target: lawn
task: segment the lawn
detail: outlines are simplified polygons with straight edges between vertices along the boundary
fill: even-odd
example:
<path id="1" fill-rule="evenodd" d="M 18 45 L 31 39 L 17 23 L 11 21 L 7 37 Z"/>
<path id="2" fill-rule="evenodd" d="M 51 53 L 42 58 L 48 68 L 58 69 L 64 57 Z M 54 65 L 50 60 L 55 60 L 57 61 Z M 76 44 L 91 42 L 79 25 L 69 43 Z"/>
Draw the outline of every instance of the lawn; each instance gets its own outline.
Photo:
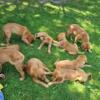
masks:
<path id="1" fill-rule="evenodd" d="M 91 45 L 92 49 L 92 53 L 85 53 L 88 59 L 88 64 L 92 65 L 92 67 L 90 68 L 85 68 L 83 69 L 87 72 L 91 72 L 92 74 L 92 80 L 89 81 L 84 84 L 77 83 L 69 81 L 65 82 L 62 84 L 52 86 L 48 88 L 45 88 L 37 84 L 32 82 L 31 78 L 27 75 L 26 76 L 24 81 L 20 81 L 19 78 L 19 74 L 14 67 L 8 63 L 4 65 L 3 69 L 3 73 L 6 75 L 6 79 L 1 81 L 0 79 L 0 81 L 4 86 L 3 92 L 5 97 L 5 100 L 100 100 L 100 43 L 100 1 L 98 0 L 69 0 L 69 1 L 65 6 L 65 10 L 66 14 L 64 14 L 61 10 L 60 11 L 58 6 L 55 6 L 48 3 L 48 4 L 44 5 L 44 7 L 40 7 L 36 0 L 21 0 L 21 2 L 16 5 L 15 6 L 14 0 L 7 0 L 9 1 L 4 4 L 0 4 L 0 43 L 5 42 L 5 40 L 2 29 L 2 26 L 7 23 L 12 22 L 18 23 L 27 26 L 32 33 L 35 34 L 36 32 L 43 31 L 47 32 L 47 33 L 55 39 L 56 37 L 60 32 L 67 31 L 69 25 L 73 23 L 76 23 L 83 27 L 89 34 L 90 36 Z M 14 44 L 19 44 L 20 46 L 21 51 L 25 56 L 25 64 L 31 57 L 35 57 L 41 59 L 48 67 L 50 69 L 53 71 L 55 67 L 54 62 L 58 59 L 74 59 L 78 56 L 73 56 L 53 46 L 52 49 L 52 53 L 50 54 L 47 53 L 47 46 L 44 46 L 41 51 L 37 49 L 40 44 L 40 40 L 36 40 L 31 47 L 23 43 L 20 38 L 15 35 L 12 36 L 11 43 Z M 2 1 L 4 0 L 0 0 L 0 2 Z"/>

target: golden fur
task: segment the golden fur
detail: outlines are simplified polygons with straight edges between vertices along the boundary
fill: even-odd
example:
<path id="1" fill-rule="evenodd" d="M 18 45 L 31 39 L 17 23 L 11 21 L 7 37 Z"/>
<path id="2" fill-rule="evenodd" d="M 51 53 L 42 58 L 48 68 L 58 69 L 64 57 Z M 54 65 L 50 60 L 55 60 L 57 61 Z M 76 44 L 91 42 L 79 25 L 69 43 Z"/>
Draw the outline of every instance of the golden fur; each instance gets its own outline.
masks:
<path id="1" fill-rule="evenodd" d="M 86 51 L 89 51 L 90 49 L 89 35 L 85 30 L 78 25 L 76 24 L 71 24 L 69 27 L 68 32 L 65 34 L 68 36 L 72 34 L 75 36 L 75 42 L 78 42 L 76 41 L 81 40 L 82 44 L 82 48 Z"/>
<path id="2" fill-rule="evenodd" d="M 57 38 L 59 41 L 59 47 L 61 47 L 65 49 L 65 52 L 66 50 L 69 54 L 74 55 L 78 54 L 79 50 L 78 51 L 78 47 L 75 43 L 73 44 L 68 41 L 65 36 L 65 33 L 60 33 L 57 37 Z"/>
<path id="3" fill-rule="evenodd" d="M 2 66 L 4 63 L 9 62 L 11 64 L 15 66 L 16 69 L 20 74 L 21 75 L 20 80 L 23 80 L 24 79 L 23 62 L 24 61 L 24 55 L 18 50 L 18 48 L 16 49 L 16 46 L 10 46 L 10 47 L 0 48 L 0 70 L 2 70 L 2 68 L 3 66 Z M 10 47 L 11 47 L 11 48 Z M 14 48 L 15 47 L 15 48 Z"/>
<path id="4" fill-rule="evenodd" d="M 9 44 L 10 40 L 12 34 L 15 33 L 17 35 L 22 37 L 22 41 L 26 42 L 25 43 L 30 45 L 33 40 L 35 40 L 35 38 L 32 34 L 28 29 L 26 26 L 23 26 L 19 24 L 15 23 L 8 23 L 3 26 L 3 30 L 5 35 L 7 44 Z"/>
<path id="5" fill-rule="evenodd" d="M 54 75 L 52 77 L 52 81 L 47 84 L 50 86 L 54 84 L 57 84 L 62 83 L 66 80 L 77 81 L 81 82 L 85 82 L 90 79 L 91 79 L 91 73 L 87 73 L 80 69 L 76 70 L 68 69 L 60 68 L 62 69 L 55 69 L 52 75 Z"/>
<path id="6" fill-rule="evenodd" d="M 71 61 L 72 60 L 63 60 L 55 62 L 56 69 L 57 67 L 58 69 L 61 68 L 74 69 L 74 70 L 80 68 L 84 67 L 85 63 L 87 63 L 87 57 L 84 55 L 79 55 L 76 59 Z"/>
<path id="7" fill-rule="evenodd" d="M 52 44 L 56 46 L 58 45 L 58 42 L 56 41 L 45 32 L 40 32 L 35 34 L 37 35 L 34 37 L 39 38 L 40 38 L 40 39 L 42 42 L 38 48 L 39 49 L 41 49 L 44 44 L 48 44 L 48 53 L 51 53 L 51 48 Z"/>
<path id="8" fill-rule="evenodd" d="M 39 84 L 40 84 L 45 87 L 48 87 L 48 84 L 47 84 L 49 81 L 46 76 L 47 74 L 51 74 L 51 71 L 46 67 L 44 63 L 42 63 L 42 61 L 36 58 L 31 58 L 28 62 L 25 68 L 26 72 L 30 75 L 33 81 Z"/>

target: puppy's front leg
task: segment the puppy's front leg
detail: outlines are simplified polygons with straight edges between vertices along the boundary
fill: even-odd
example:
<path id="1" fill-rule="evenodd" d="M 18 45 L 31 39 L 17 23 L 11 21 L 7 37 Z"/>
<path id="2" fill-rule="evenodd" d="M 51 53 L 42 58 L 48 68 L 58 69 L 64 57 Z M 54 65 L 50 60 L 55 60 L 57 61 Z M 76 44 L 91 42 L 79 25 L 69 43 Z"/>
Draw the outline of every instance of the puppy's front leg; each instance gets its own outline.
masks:
<path id="1" fill-rule="evenodd" d="M 40 50 L 43 46 L 45 43 L 46 42 L 42 42 L 38 48 Z"/>
<path id="2" fill-rule="evenodd" d="M 48 85 L 41 81 L 35 78 L 32 78 L 33 81 L 45 87 L 46 88 L 48 88 Z"/>
<path id="3" fill-rule="evenodd" d="M 78 39 L 79 41 L 81 38 L 80 34 L 76 36 L 75 39 L 74 43 L 76 43 Z"/>
<path id="4" fill-rule="evenodd" d="M 49 82 L 48 85 L 50 86 L 55 84 L 59 84 L 64 82 L 64 79 L 60 80 L 62 81 L 57 81 Z"/>
<path id="5" fill-rule="evenodd" d="M 44 65 L 44 70 L 48 72 L 52 72 L 45 66 Z"/>
<path id="6" fill-rule="evenodd" d="M 50 54 L 51 53 L 51 49 L 52 43 L 50 42 L 48 46 L 48 53 Z"/>

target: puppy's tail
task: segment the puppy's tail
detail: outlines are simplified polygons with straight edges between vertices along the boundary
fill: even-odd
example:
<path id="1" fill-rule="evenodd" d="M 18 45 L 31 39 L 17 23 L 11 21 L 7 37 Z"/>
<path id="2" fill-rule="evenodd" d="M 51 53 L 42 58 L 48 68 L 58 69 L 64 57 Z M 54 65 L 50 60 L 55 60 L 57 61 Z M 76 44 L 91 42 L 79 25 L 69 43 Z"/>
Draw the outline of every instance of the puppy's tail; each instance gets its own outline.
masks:
<path id="1" fill-rule="evenodd" d="M 93 66 L 85 64 L 84 67 L 87 67 L 91 68 Z"/>

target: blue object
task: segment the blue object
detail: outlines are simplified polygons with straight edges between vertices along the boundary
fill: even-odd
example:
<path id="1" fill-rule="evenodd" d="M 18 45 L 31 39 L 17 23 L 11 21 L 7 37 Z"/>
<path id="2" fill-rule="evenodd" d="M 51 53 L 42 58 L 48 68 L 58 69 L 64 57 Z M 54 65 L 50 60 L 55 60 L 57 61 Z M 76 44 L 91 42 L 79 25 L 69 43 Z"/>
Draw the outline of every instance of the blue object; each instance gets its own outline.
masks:
<path id="1" fill-rule="evenodd" d="M 0 100 L 4 100 L 4 97 L 2 91 L 0 91 Z"/>

